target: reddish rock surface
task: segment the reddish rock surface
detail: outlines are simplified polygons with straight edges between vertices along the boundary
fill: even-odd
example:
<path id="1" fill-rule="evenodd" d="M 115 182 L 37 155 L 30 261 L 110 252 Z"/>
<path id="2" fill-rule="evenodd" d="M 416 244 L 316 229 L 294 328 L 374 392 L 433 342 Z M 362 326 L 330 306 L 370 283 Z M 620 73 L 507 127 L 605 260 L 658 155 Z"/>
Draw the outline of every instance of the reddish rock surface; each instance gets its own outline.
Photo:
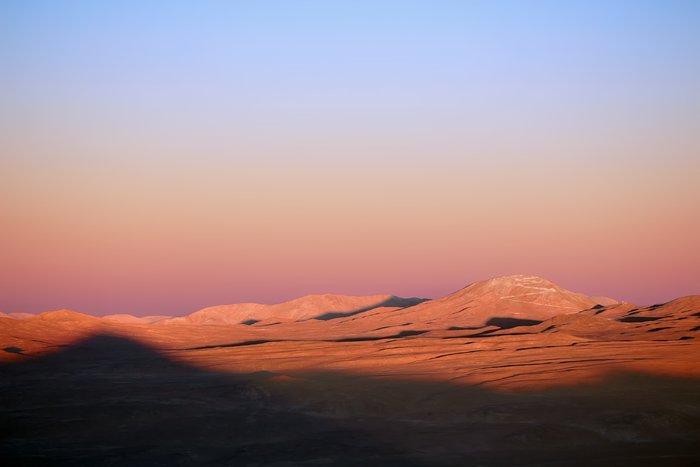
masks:
<path id="1" fill-rule="evenodd" d="M 271 305 L 266 304 L 248 303 L 213 306 L 205 308 L 183 317 L 168 319 L 166 323 L 189 324 L 254 324 L 261 321 L 270 322 L 292 322 L 318 318 L 329 318 L 342 315 L 349 315 L 383 306 L 398 304 L 405 306 L 413 305 L 421 301 L 420 299 L 404 299 L 388 295 L 356 296 L 324 294 L 322 295 L 309 295 L 285 302 Z"/>
<path id="2" fill-rule="evenodd" d="M 279 305 L 230 305 L 202 310 L 183 318 L 149 320 L 121 315 L 99 318 L 68 310 L 53 311 L 20 320 L 0 316 L 1 412 L 6 426 L 20 426 L 19 431 L 5 430 L 4 455 L 16 465 L 212 464 L 303 465 L 472 465 L 691 465 L 700 460 L 696 447 L 700 441 L 700 295 L 646 307 L 596 300 L 533 276 L 510 276 L 476 283 L 445 297 L 413 305 L 390 296 L 353 297 L 309 296 Z"/>

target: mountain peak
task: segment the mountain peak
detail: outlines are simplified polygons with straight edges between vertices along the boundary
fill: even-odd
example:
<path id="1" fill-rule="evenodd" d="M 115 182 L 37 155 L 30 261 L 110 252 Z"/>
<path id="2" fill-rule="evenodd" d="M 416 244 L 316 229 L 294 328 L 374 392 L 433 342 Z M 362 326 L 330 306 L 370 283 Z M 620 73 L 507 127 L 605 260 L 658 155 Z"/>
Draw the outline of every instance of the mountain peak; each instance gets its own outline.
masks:
<path id="1" fill-rule="evenodd" d="M 538 276 L 517 274 L 519 275 L 513 275 L 501 276 L 473 283 L 460 291 L 480 294 L 492 292 L 503 296 L 500 298 L 507 298 L 511 295 L 521 295 L 525 294 L 532 295 L 557 292 L 568 292 L 551 281 Z"/>
<path id="2" fill-rule="evenodd" d="M 485 281 L 481 281 L 482 283 L 497 284 L 521 284 L 526 285 L 539 284 L 556 285 L 550 281 L 539 276 L 534 275 L 520 274 L 511 275 L 499 276 L 489 279 Z"/>
<path id="3" fill-rule="evenodd" d="M 390 295 L 376 295 L 360 296 L 333 294 L 311 294 L 277 304 L 262 304 L 248 303 L 213 306 L 202 309 L 184 317 L 171 319 L 168 323 L 215 324 L 244 324 L 249 321 L 253 323 L 270 319 L 289 321 L 297 321 L 317 318 L 326 319 L 353 314 L 383 306 L 408 306 L 422 301 L 418 299 L 404 299 Z"/>
<path id="4" fill-rule="evenodd" d="M 397 324 L 423 322 L 435 327 L 459 327 L 482 326 L 492 318 L 512 318 L 530 320 L 544 320 L 560 314 L 574 313 L 595 306 L 596 302 L 588 296 L 565 289 L 544 278 L 533 275 L 518 274 L 497 277 L 483 281 L 477 282 L 447 296 L 414 306 L 401 311 L 392 313 L 381 320 L 385 323 L 393 322 Z"/>
<path id="5" fill-rule="evenodd" d="M 89 315 L 71 310 L 67 309 L 59 309 L 61 310 L 50 311 L 41 313 L 35 316 L 35 319 L 58 321 L 90 320 L 99 320 L 99 318 Z"/>

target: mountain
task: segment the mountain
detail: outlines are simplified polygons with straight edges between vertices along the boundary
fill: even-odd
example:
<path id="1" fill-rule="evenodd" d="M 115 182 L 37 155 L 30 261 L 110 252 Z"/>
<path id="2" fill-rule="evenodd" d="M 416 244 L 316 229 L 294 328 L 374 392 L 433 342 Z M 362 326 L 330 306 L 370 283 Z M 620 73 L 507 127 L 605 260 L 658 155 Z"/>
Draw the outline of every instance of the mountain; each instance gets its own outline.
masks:
<path id="1" fill-rule="evenodd" d="M 27 319 L 35 321 L 68 322 L 96 322 L 101 319 L 91 315 L 90 315 L 66 309 L 61 309 L 42 313 Z"/>
<path id="2" fill-rule="evenodd" d="M 150 324 L 162 321 L 167 319 L 171 319 L 173 317 L 169 315 L 150 315 L 146 316 L 140 317 L 141 320 L 149 324 Z"/>
<path id="3" fill-rule="evenodd" d="M 639 309 L 639 306 L 626 302 L 621 302 L 607 305 L 600 303 L 591 308 L 580 312 L 580 314 L 590 316 L 595 316 L 610 319 L 618 319 L 624 317 L 631 311 Z"/>
<path id="4" fill-rule="evenodd" d="M 224 326 L 187 324 L 145 324 L 131 316 L 95 318 L 66 309 L 23 320 L 0 318 L 0 417 L 16 429 L 3 431 L 3 465 L 169 465 L 229 463 L 259 465 L 353 465 L 606 465 L 617 459 L 616 465 L 694 465 L 700 440 L 700 296 L 690 296 L 645 308 L 623 303 L 607 305 L 534 276 L 510 276 L 479 282 L 440 299 L 401 308 L 387 304 L 411 305 L 415 300 L 404 301 L 388 296 L 361 297 L 311 296 L 276 305 L 217 307 L 195 313 L 196 317 L 238 323 Z M 264 316 L 268 318 L 249 326 L 238 324 L 240 319 Z"/>
<path id="5" fill-rule="evenodd" d="M 17 320 L 22 320 L 33 317 L 34 315 L 29 313 L 17 312 L 12 312 L 8 313 L 0 311 L 0 318 L 3 318 Z"/>
<path id="6" fill-rule="evenodd" d="M 102 317 L 104 320 L 118 323 L 127 324 L 150 324 L 158 322 L 164 320 L 173 318 L 171 316 L 163 315 L 159 315 L 147 316 L 139 317 L 128 314 L 114 314 L 108 315 Z"/>
<path id="7" fill-rule="evenodd" d="M 151 324 L 168 319 L 172 319 L 172 316 L 164 315 L 141 316 L 137 316 L 131 315 L 124 313 L 120 313 L 112 315 L 106 315 L 101 318 L 106 321 L 110 321 L 114 323 L 131 324 Z"/>
<path id="8" fill-rule="evenodd" d="M 590 298 L 596 302 L 598 304 L 604 306 L 608 306 L 615 305 L 620 303 L 624 303 L 616 299 L 604 296 L 591 296 Z"/>
<path id="9" fill-rule="evenodd" d="M 142 318 L 138 317 L 128 314 L 113 314 L 111 315 L 106 315 L 102 317 L 102 319 L 118 323 L 131 324 L 143 324 L 144 322 Z"/>
<path id="10" fill-rule="evenodd" d="M 249 303 L 222 305 L 205 308 L 183 317 L 164 320 L 163 323 L 174 324 L 254 324 L 261 321 L 270 322 L 292 322 L 312 319 L 327 320 L 355 314 L 381 307 L 404 307 L 425 301 L 422 299 L 412 298 L 408 299 L 387 295 L 354 296 L 330 294 L 314 294 L 277 304 L 265 304 Z"/>
<path id="11" fill-rule="evenodd" d="M 527 321 L 541 321 L 558 315 L 572 313 L 597 306 L 596 300 L 583 294 L 567 290 L 543 278 L 527 275 L 510 275 L 474 283 L 458 291 L 441 298 L 385 314 L 367 312 L 357 317 L 355 325 L 365 328 L 369 320 L 375 326 L 408 326 L 426 329 L 446 329 L 452 327 L 478 327 L 494 324 L 496 320 L 504 318 Z"/>
<path id="12" fill-rule="evenodd" d="M 699 308 L 700 310 L 700 295 L 691 295 L 689 296 L 681 297 L 665 303 L 657 304 L 646 307 L 630 310 L 626 315 L 622 317 L 622 321 L 632 322 L 637 321 L 651 321 L 664 318 L 683 319 L 695 318 L 700 317 Z"/>
<path id="13" fill-rule="evenodd" d="M 8 313 L 4 313 L 5 317 L 7 317 L 15 319 L 24 319 L 33 317 L 35 315 L 31 313 L 21 312 L 12 312 Z"/>

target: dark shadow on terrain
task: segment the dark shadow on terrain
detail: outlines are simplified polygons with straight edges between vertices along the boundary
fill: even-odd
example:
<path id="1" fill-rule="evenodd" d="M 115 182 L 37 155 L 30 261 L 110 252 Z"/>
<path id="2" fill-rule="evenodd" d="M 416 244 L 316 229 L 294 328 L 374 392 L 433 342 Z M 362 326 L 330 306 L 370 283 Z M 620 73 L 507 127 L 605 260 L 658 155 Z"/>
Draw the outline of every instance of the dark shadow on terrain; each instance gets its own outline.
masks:
<path id="1" fill-rule="evenodd" d="M 4 352 L 17 354 L 24 355 L 24 351 L 23 349 L 19 347 L 10 346 L 2 349 Z"/>
<path id="2" fill-rule="evenodd" d="M 530 334 L 527 332 L 517 332 L 493 334 L 503 330 L 521 327 L 534 326 L 542 323 L 542 321 L 536 320 L 507 317 L 491 317 L 483 326 L 473 327 L 463 327 L 453 326 L 448 328 L 449 331 L 472 330 L 477 330 L 484 329 L 483 331 L 473 334 L 463 335 L 459 335 L 444 337 L 445 339 L 460 338 L 466 337 L 477 338 L 507 336 Z M 552 327 L 543 330 L 545 331 L 550 330 Z M 488 329 L 490 327 L 493 329 Z"/>
<path id="3" fill-rule="evenodd" d="M 393 335 L 387 336 L 378 336 L 356 337 L 341 338 L 339 339 L 325 341 L 328 342 L 349 342 L 372 341 L 376 341 L 380 340 L 401 338 L 421 335 L 426 333 L 429 331 L 421 330 L 405 330 Z"/>
<path id="4" fill-rule="evenodd" d="M 243 321 L 239 324 L 248 325 L 252 325 L 257 323 L 261 321 L 259 320 L 253 319 L 249 319 L 244 321 Z"/>
<path id="5" fill-rule="evenodd" d="M 25 363 L 0 365 L 0 463 L 4 466 L 109 466 L 156 465 L 179 466 L 204 465 L 293 465 L 312 464 L 355 465 L 353 459 L 372 465 L 381 465 L 376 458 L 389 465 L 415 465 L 398 450 L 377 440 L 369 433 L 324 416 L 310 413 L 271 393 L 260 381 L 270 377 L 271 373 L 236 374 L 212 372 L 181 363 L 154 349 L 124 337 L 98 335 L 60 351 Z"/>
<path id="6" fill-rule="evenodd" d="M 227 348 L 248 346 L 257 345 L 275 342 L 285 342 L 281 340 L 251 340 L 249 341 L 245 341 L 232 343 L 228 344 L 212 345 L 201 346 L 183 349 L 178 350 L 200 350 L 220 348 Z"/>
<path id="7" fill-rule="evenodd" d="M 700 461 L 697 445 L 700 441 L 700 384 L 697 380 L 627 373 L 611 375 L 602 382 L 535 392 L 503 393 L 479 386 L 426 381 L 381 379 L 334 372 L 281 375 L 263 371 L 247 374 L 214 372 L 188 365 L 136 341 L 110 335 L 98 335 L 52 354 L 0 367 L 0 459 L 3 466 L 89 466 L 292 465 L 395 466 L 485 465 L 489 466 L 692 465 Z"/>
<path id="8" fill-rule="evenodd" d="M 238 342 L 227 344 L 219 344 L 195 347 L 177 350 L 200 350 L 220 348 L 240 347 L 245 346 L 258 345 L 277 342 L 350 342 L 373 341 L 401 338 L 415 336 L 427 333 L 429 331 L 417 330 L 406 330 L 398 333 L 386 336 L 369 336 L 351 337 L 335 339 L 324 339 L 305 340 L 283 339 L 255 340 Z"/>
<path id="9" fill-rule="evenodd" d="M 502 329 L 510 329 L 515 327 L 526 326 L 530 326 L 537 325 L 543 323 L 540 320 L 524 319 L 509 317 L 493 317 L 488 320 L 485 324 L 485 326 L 496 326 Z"/>
<path id="10" fill-rule="evenodd" d="M 661 319 L 660 317 L 650 317 L 632 316 L 628 316 L 630 317 L 625 317 L 618 320 L 618 321 L 622 322 L 631 323 L 641 322 L 654 321 Z"/>
<path id="11" fill-rule="evenodd" d="M 352 316 L 381 307 L 392 307 L 407 308 L 430 300 L 416 297 L 406 298 L 393 296 L 388 299 L 370 306 L 355 310 L 343 312 L 328 312 L 311 319 L 325 321 L 340 318 Z"/>

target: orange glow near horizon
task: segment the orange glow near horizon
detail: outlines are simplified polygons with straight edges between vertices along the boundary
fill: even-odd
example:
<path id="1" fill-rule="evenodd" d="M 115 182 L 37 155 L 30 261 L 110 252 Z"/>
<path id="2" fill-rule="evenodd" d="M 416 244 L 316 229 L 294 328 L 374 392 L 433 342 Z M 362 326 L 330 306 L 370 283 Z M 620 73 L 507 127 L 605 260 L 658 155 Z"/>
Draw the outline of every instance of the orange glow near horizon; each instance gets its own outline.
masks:
<path id="1" fill-rule="evenodd" d="M 248 301 L 277 302 L 308 293 L 392 294 L 437 297 L 487 277 L 515 273 L 535 273 L 577 291 L 647 304 L 692 293 L 700 258 L 695 243 L 700 221 L 688 213 L 693 201 L 691 173 L 678 175 L 655 172 L 655 182 L 638 177 L 631 182 L 580 174 L 581 180 L 549 181 L 546 176 L 500 178 L 494 171 L 460 184 L 456 174 L 442 177 L 427 173 L 377 174 L 347 174 L 337 177 L 325 169 L 266 181 L 264 175 L 225 183 L 211 179 L 206 187 L 182 172 L 177 178 L 156 176 L 133 182 L 114 173 L 88 184 L 70 174 L 29 184 L 31 191 L 15 183 L 3 188 L 10 195 L 22 194 L 21 201 L 5 209 L 3 282 L 15 298 L 5 296 L 5 311 L 37 311 L 65 307 L 96 313 L 117 312 L 179 314 L 213 304 Z"/>
<path id="2" fill-rule="evenodd" d="M 65 307 L 91 313 L 182 314 L 210 305 L 239 302 L 279 302 L 310 293 L 377 294 L 438 298 L 479 279 L 519 273 L 540 275 L 570 289 L 646 305 L 700 292 L 700 138 L 700 64 L 694 45 L 698 43 L 697 9 L 636 5 L 633 10 L 617 6 L 531 7 L 512 16 L 486 3 L 429 8 L 388 3 L 367 16 L 359 10 L 319 5 L 309 9 L 198 5 L 169 8 L 150 6 L 67 8 L 0 5 L 0 55 L 9 70 L 0 77 L 0 255 L 1 311 L 37 312 Z"/>

